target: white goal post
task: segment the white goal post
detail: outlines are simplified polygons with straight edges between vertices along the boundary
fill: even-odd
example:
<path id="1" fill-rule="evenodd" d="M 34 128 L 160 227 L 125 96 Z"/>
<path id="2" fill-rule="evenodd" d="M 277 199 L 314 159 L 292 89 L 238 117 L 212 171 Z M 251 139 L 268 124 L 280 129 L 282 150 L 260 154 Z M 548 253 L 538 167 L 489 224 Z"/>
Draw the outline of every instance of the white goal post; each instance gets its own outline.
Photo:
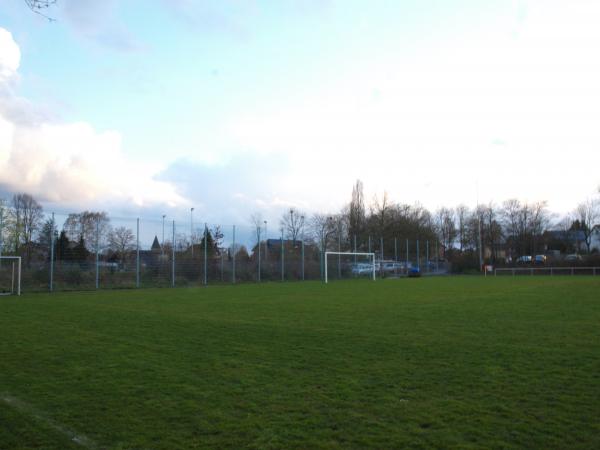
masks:
<path id="1" fill-rule="evenodd" d="M 361 256 L 366 256 L 371 258 L 371 268 L 372 280 L 376 281 L 376 270 L 375 257 L 375 253 L 339 252 L 332 252 L 326 251 L 324 257 L 324 282 L 328 284 L 328 256 L 330 255 Z"/>
<path id="2" fill-rule="evenodd" d="M 12 294 L 21 295 L 21 257 L 15 256 L 0 256 L 0 275 L 4 275 L 6 271 L 6 277 L 1 277 L 3 278 L 0 282 L 0 295 L 10 295 Z M 8 285 L 6 288 L 1 284 L 4 280 L 8 281 Z"/>

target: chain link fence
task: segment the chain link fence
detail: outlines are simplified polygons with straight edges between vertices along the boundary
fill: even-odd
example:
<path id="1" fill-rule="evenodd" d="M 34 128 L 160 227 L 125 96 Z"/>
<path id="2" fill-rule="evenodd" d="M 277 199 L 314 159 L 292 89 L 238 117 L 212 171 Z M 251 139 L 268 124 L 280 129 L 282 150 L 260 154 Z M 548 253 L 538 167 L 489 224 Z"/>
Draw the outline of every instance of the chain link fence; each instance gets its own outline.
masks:
<path id="1" fill-rule="evenodd" d="M 324 250 L 348 252 L 366 251 L 375 253 L 380 277 L 403 276 L 412 267 L 419 267 L 423 274 L 447 273 L 446 264 L 438 259 L 435 244 L 396 238 L 384 246 L 383 239 L 372 237 L 360 239 L 339 233 L 319 242 L 305 230 L 294 239 L 288 239 L 281 229 L 274 232 L 265 227 L 241 226 L 212 224 L 167 220 L 165 216 L 157 220 L 108 217 L 105 213 L 47 214 L 43 227 L 34 240 L 17 244 L 8 238 L 6 223 L 1 229 L 0 249 L 3 255 L 19 255 L 22 259 L 21 287 L 23 292 L 194 286 L 221 284 L 317 280 L 323 280 Z M 331 261 L 331 274 L 339 274 L 338 278 L 352 277 L 352 260 L 341 260 Z M 2 281 L 2 273 L 10 269 L 9 264 L 0 260 L 0 285 Z M 385 270 L 385 261 L 394 261 L 393 270 Z"/>

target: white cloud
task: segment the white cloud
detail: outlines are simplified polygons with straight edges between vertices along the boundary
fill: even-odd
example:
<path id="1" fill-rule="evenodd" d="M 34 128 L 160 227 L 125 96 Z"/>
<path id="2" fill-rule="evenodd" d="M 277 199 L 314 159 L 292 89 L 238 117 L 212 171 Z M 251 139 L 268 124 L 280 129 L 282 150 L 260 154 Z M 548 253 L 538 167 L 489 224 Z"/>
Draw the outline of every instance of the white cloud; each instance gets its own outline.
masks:
<path id="1" fill-rule="evenodd" d="M 20 52 L 10 33 L 0 27 L 0 98 L 2 102 L 0 109 L 0 186 L 10 192 L 25 191 L 45 201 L 61 203 L 65 205 L 84 205 L 94 202 L 104 202 L 108 201 L 135 206 L 148 206 L 160 204 L 171 206 L 183 204 L 187 201 L 178 194 L 174 186 L 167 182 L 154 180 L 154 175 L 161 169 L 130 160 L 122 152 L 120 134 L 115 131 L 99 132 L 86 122 L 66 123 L 42 119 L 33 105 L 17 97 L 10 88 L 10 84 L 17 75 Z"/>
<path id="2" fill-rule="evenodd" d="M 5 83 L 11 81 L 15 76 L 20 63 L 20 50 L 13 38 L 11 33 L 7 30 L 0 28 L 0 83 Z"/>
<path id="3" fill-rule="evenodd" d="M 420 201 L 429 207 L 475 202 L 477 181 L 480 201 L 499 201 L 513 197 L 529 200 L 548 200 L 552 208 L 565 212 L 594 190 L 600 180 L 597 169 L 600 162 L 600 56 L 600 3 L 580 2 L 566 9 L 562 2 L 529 2 L 514 11 L 452 32 L 418 48 L 419 52 L 404 52 L 392 43 L 385 43 L 372 55 L 357 55 L 357 63 L 350 72 L 345 66 L 336 81 L 292 102 L 284 101 L 275 108 L 249 112 L 231 123 L 231 131 L 241 145 L 269 153 L 288 153 L 295 171 L 286 178 L 289 190 L 295 185 L 301 193 L 310 172 L 310 187 L 306 190 L 316 208 L 326 207 L 331 196 L 345 201 L 353 178 L 362 178 L 366 187 L 376 191 L 388 190 L 393 198 L 407 202 Z M 500 147 L 495 144 L 499 139 L 506 143 Z"/>

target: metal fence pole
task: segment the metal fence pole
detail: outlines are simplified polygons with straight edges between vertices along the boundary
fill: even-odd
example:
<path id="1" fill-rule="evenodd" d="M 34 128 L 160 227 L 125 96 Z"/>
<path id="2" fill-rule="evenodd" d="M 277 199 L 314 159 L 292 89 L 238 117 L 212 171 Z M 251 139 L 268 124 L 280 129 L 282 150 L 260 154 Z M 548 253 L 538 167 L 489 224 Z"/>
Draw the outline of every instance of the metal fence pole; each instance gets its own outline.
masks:
<path id="1" fill-rule="evenodd" d="M 205 222 L 204 233 L 204 285 L 207 285 L 207 244 L 208 230 L 207 225 Z"/>
<path id="2" fill-rule="evenodd" d="M 232 283 L 236 284 L 236 276 L 235 269 L 236 271 L 235 260 L 236 253 L 235 242 L 235 225 L 233 225 L 232 246 L 232 254 L 233 252 L 232 259 Z"/>
<path id="3" fill-rule="evenodd" d="M 257 277 L 257 281 L 261 283 L 261 235 L 261 229 L 258 225 L 257 228 L 257 242 L 258 262 Z"/>
<path id="4" fill-rule="evenodd" d="M 52 292 L 53 290 L 54 266 L 54 247 L 55 243 L 54 239 L 55 221 L 55 215 L 56 214 L 52 213 L 52 223 L 51 227 L 50 246 L 50 263 L 49 286 L 49 291 Z M 0 221 L 0 234 L 1 232 L 1 219 Z"/>
<path id="5" fill-rule="evenodd" d="M 96 223 L 96 227 L 95 258 L 95 288 L 99 290 L 99 220 L 97 220 Z"/>
<path id="6" fill-rule="evenodd" d="M 301 271 L 302 279 L 304 282 L 305 278 L 305 252 L 304 235 L 303 237 L 301 247 L 301 256 L 302 262 Z"/>
<path id="7" fill-rule="evenodd" d="M 405 271 L 407 275 L 408 273 L 409 255 L 409 239 L 406 239 L 406 258 Z"/>
<path id="8" fill-rule="evenodd" d="M 141 219 L 137 218 L 136 223 L 136 288 L 140 288 L 140 253 L 139 234 L 139 230 L 140 220 Z"/>
<path id="9" fill-rule="evenodd" d="M 281 234 L 281 281 L 283 282 L 285 278 L 284 267 L 284 231 L 282 227 Z"/>
<path id="10" fill-rule="evenodd" d="M 172 223 L 172 259 L 171 276 L 172 280 L 171 281 L 172 287 L 175 287 L 175 220 L 173 220 Z"/>
<path id="11" fill-rule="evenodd" d="M 341 225 L 338 221 L 338 279 L 342 278 L 341 277 L 341 255 L 339 254 L 341 251 Z"/>

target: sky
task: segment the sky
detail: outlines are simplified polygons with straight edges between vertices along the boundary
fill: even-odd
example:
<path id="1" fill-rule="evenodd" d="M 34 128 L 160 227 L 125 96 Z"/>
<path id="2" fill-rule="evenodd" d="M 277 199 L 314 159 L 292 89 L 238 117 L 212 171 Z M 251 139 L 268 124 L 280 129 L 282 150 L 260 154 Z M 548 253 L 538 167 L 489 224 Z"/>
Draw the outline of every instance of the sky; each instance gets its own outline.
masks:
<path id="1" fill-rule="evenodd" d="M 530 202 L 546 200 L 551 211 L 564 214 L 597 191 L 600 177 L 600 3 L 595 0 L 471 0 L 358 1 L 350 0 L 129 0 L 60 0 L 45 12 L 53 21 L 30 12 L 23 0 L 4 0 L 0 6 L 0 195 L 8 197 L 15 192 L 30 192 L 50 211 L 102 209 L 118 216 L 186 219 L 193 206 L 196 220 L 225 224 L 246 223 L 255 212 L 274 222 L 290 206 L 306 212 L 336 212 L 350 200 L 353 182 L 362 179 L 367 201 L 386 192 L 393 202 L 419 203 L 433 211 L 439 207 L 503 201 L 511 197 Z"/>

